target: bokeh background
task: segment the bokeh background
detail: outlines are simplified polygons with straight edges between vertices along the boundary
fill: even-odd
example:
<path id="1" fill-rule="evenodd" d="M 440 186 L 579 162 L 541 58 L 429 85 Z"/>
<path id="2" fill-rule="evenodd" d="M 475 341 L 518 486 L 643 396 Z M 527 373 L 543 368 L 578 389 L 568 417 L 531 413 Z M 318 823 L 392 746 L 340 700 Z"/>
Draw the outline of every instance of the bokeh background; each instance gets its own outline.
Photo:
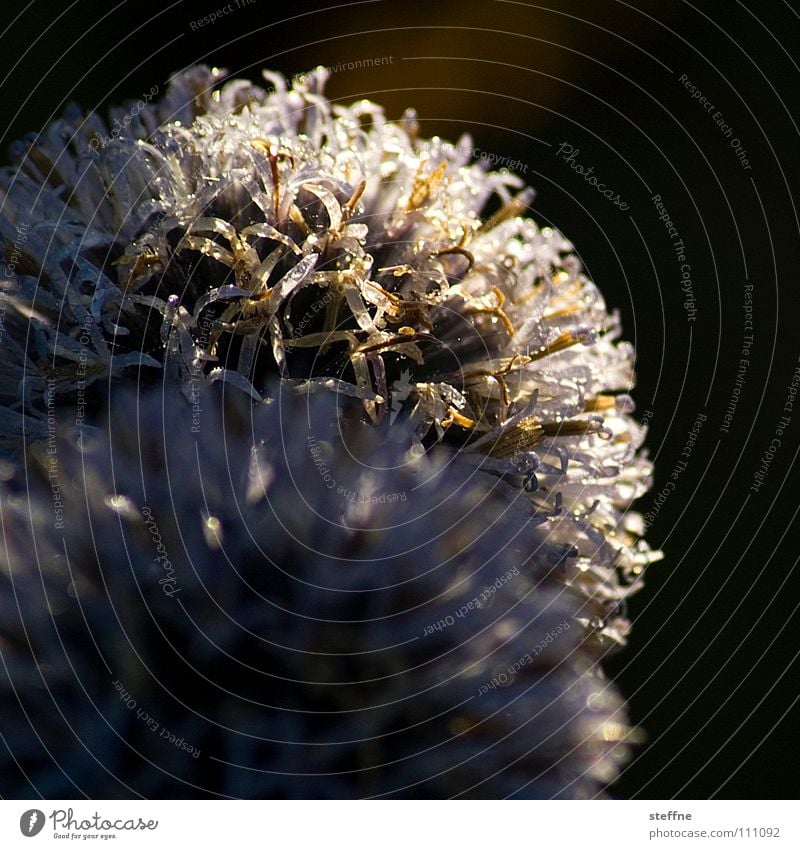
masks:
<path id="1" fill-rule="evenodd" d="M 639 508 L 653 515 L 647 538 L 666 558 L 650 570 L 647 589 L 629 603 L 634 625 L 628 648 L 609 660 L 607 668 L 629 698 L 632 717 L 647 735 L 613 791 L 620 798 L 785 798 L 798 796 L 796 753 L 791 744 L 798 690 L 797 574 L 799 399 L 782 433 L 777 434 L 800 353 L 796 301 L 800 247 L 798 218 L 800 87 L 800 18 L 788 1 L 731 2 L 663 0 L 422 2 L 276 3 L 269 0 L 163 3 L 33 0 L 7 8 L 0 28 L 3 158 L 9 141 L 46 126 L 70 101 L 103 111 L 109 103 L 137 99 L 184 66 L 204 61 L 258 81 L 263 66 L 292 75 L 322 63 L 334 69 L 327 91 L 334 100 L 374 99 L 395 119 L 410 105 L 417 109 L 422 135 L 471 136 L 475 147 L 506 162 L 537 190 L 531 214 L 567 234 L 637 348 L 637 414 L 648 421 L 657 482 Z M 571 166 L 588 168 L 620 197 L 614 205 Z M 779 436 L 762 485 L 751 490 L 764 453 Z M 751 285 L 753 329 L 745 327 L 746 286 Z M 742 342 L 752 331 L 749 366 L 740 366 Z M 199 26 L 200 18 L 225 10 L 216 22 Z M 666 208 L 678 237 L 658 218 Z M 678 261 L 675 246 L 680 239 L 686 259 Z M 732 419 L 723 418 L 735 397 Z"/>

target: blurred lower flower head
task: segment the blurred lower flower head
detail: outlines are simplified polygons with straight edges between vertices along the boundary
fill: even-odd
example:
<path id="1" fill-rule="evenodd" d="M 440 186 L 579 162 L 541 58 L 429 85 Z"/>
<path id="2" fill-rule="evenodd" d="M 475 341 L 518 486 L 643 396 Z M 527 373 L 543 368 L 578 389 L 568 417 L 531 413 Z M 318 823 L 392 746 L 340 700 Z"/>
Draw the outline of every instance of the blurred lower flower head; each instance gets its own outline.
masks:
<path id="1" fill-rule="evenodd" d="M 121 380 L 185 398 L 193 408 L 213 384 L 248 398 L 257 409 L 284 396 L 338 398 L 336 421 L 346 436 L 328 465 L 347 464 L 351 445 L 377 438 L 374 457 L 395 457 L 402 468 L 436 450 L 448 457 L 447 468 L 517 493 L 512 501 L 545 546 L 558 585 L 570 599 L 581 632 L 580 651 L 597 659 L 607 646 L 625 642 L 624 599 L 640 587 L 645 566 L 657 557 L 641 538 L 642 520 L 629 506 L 650 484 L 651 467 L 640 448 L 645 430 L 632 419 L 633 352 L 563 236 L 524 215 L 533 194 L 512 174 L 469 162 L 469 144 L 420 139 L 413 112 L 393 123 L 369 100 L 341 106 L 324 98 L 325 69 L 318 69 L 288 84 L 280 75 L 265 73 L 269 90 L 200 66 L 175 77 L 162 101 L 112 111 L 113 130 L 99 117 L 74 108 L 42 134 L 15 146 L 16 165 L 0 174 L 0 238 L 7 266 L 0 293 L 4 322 L 0 342 L 0 414 L 6 447 L 49 444 L 59 427 L 98 425 L 108 382 Z M 202 451 L 228 458 L 229 442 L 204 441 Z M 306 534 L 327 533 L 327 525 L 306 522 Z M 415 531 L 426 537 L 426 513 L 420 512 Z M 598 754 L 599 773 L 614 775 Z"/>
<path id="2" fill-rule="evenodd" d="M 337 415 L 328 399 L 284 397 L 253 410 L 203 397 L 202 425 L 195 427 L 190 407 L 169 405 L 156 392 L 115 400 L 109 422 L 91 439 L 56 438 L 53 453 L 34 447 L 26 470 L 8 476 L 2 490 L 4 546 L 0 560 L 0 642 L 2 653 L 0 733 L 9 751 L 0 751 L 3 794 L 21 797 L 131 796 L 356 797 L 366 796 L 580 798 L 599 794 L 625 757 L 628 729 L 622 701 L 597 670 L 597 652 L 583 639 L 576 621 L 583 607 L 558 576 L 566 551 L 547 540 L 546 519 L 532 515 L 522 494 L 494 477 L 451 462 L 441 453 L 408 459 L 402 446 L 388 448 L 370 428 L 340 440 Z M 55 530 L 52 457 L 57 457 L 61 528 Z M 363 463 L 380 452 L 385 465 Z"/>

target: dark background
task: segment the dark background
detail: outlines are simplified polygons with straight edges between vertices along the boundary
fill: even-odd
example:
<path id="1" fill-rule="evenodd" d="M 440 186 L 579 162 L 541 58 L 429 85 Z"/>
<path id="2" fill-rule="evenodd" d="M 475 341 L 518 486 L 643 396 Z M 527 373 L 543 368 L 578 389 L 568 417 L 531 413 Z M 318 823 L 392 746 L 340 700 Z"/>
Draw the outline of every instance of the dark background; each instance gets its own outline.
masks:
<path id="1" fill-rule="evenodd" d="M 637 415 L 649 418 L 651 455 L 656 459 L 656 487 L 639 504 L 647 512 L 675 469 L 698 414 L 707 415 L 687 464 L 648 532 L 648 540 L 666 554 L 649 572 L 647 588 L 629 604 L 635 627 L 628 647 L 607 664 L 629 699 L 633 720 L 647 731 L 647 739 L 613 791 L 622 798 L 782 798 L 798 796 L 797 748 L 791 744 L 798 679 L 796 609 L 797 532 L 800 399 L 758 493 L 748 490 L 776 430 L 800 352 L 797 305 L 800 82 L 800 17 L 782 0 L 755 2 L 617 2 L 393 2 L 389 0 L 325 5 L 244 0 L 213 25 L 193 29 L 191 23 L 227 4 L 176 2 L 150 7 L 138 2 L 34 0 L 6 11 L 0 74 L 5 133 L 1 149 L 26 132 L 39 130 L 73 99 L 88 109 L 142 96 L 183 66 L 203 61 L 258 80 L 262 66 L 292 75 L 314 66 L 383 58 L 382 66 L 334 72 L 326 92 L 335 100 L 375 99 L 396 119 L 408 105 L 418 109 L 423 135 L 471 133 L 476 147 L 520 162 L 517 172 L 538 190 L 531 214 L 569 236 L 610 305 L 621 310 L 626 335 L 638 348 Z M 728 434 L 719 430 L 739 372 L 745 281 L 753 285 L 754 346 Z M 654 207 L 652 196 L 659 193 L 686 247 L 696 314 L 690 323 L 672 242 Z M 579 150 L 576 160 L 617 192 L 630 208 L 617 208 L 567 165 L 556 151 L 564 142 Z M 746 152 L 746 170 L 713 115 L 718 111 Z M 709 113 L 679 80 L 684 73 L 714 105 Z"/>

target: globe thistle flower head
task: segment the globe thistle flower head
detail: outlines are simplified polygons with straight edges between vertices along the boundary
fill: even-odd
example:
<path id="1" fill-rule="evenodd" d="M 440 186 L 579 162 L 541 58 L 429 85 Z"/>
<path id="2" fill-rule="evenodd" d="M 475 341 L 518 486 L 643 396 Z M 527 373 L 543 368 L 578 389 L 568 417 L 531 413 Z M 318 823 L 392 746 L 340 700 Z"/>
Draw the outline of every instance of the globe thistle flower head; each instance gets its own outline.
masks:
<path id="1" fill-rule="evenodd" d="M 9 541 L 5 565 L 8 646 L 33 632 L 38 647 L 12 656 L 4 687 L 20 700 L 13 738 L 28 716 L 45 716 L 43 690 L 61 706 L 77 695 L 64 661 L 85 664 L 89 709 L 58 711 L 67 726 L 88 722 L 103 743 L 83 746 L 68 770 L 52 770 L 60 735 L 30 738 L 26 773 L 50 782 L 52 794 L 72 795 L 81 782 L 93 792 L 98 753 L 120 764 L 118 794 L 206 792 L 222 795 L 595 795 L 615 774 L 628 732 L 617 697 L 598 671 L 603 652 L 626 641 L 625 603 L 659 553 L 649 550 L 632 503 L 651 485 L 643 428 L 632 418 L 633 350 L 564 236 L 526 216 L 533 194 L 515 175 L 469 160 L 470 140 L 422 139 L 412 110 L 395 123 L 374 103 L 333 104 L 324 95 L 324 68 L 293 80 L 265 72 L 266 89 L 201 66 L 175 76 L 161 101 L 111 111 L 111 123 L 73 107 L 43 133 L 14 147 L 15 166 L 0 173 L 0 240 L 7 271 L 0 285 L 0 421 L 7 450 L 29 443 L 31 496 L 11 466 L 3 493 Z M 165 758 L 103 679 L 102 668 L 118 668 L 125 687 L 155 697 L 170 674 L 161 656 L 183 665 L 158 722 L 214 754 L 195 783 L 181 750 Z M 52 534 L 45 473 L 49 444 L 58 445 L 69 518 L 63 543 Z M 41 661 L 81 626 L 103 635 L 99 673 L 83 650 Z M 103 420 L 106 395 L 117 382 L 136 384 L 150 400 Z M 185 580 L 177 599 L 152 556 L 151 519 Z M 452 614 L 481 594 L 478 571 L 488 571 L 502 616 L 474 604 L 464 621 Z M 296 397 L 309 404 L 304 427 L 288 431 L 280 410 L 295 410 Z M 390 526 L 383 524 L 376 492 L 396 494 Z M 293 776 L 298 751 L 311 746 L 313 770 Z M 251 408 L 221 403 L 214 393 L 240 395 Z M 59 630 L 50 599 L 58 599 L 67 630 Z M 127 635 L 141 636 L 149 648 L 140 657 Z M 187 426 L 188 409 L 202 412 L 202 427 Z M 148 396 L 161 391 L 168 415 Z M 119 612 L 119 597 L 141 600 Z M 40 566 L 25 567 L 32 545 Z M 521 580 L 500 580 L 515 568 Z"/>

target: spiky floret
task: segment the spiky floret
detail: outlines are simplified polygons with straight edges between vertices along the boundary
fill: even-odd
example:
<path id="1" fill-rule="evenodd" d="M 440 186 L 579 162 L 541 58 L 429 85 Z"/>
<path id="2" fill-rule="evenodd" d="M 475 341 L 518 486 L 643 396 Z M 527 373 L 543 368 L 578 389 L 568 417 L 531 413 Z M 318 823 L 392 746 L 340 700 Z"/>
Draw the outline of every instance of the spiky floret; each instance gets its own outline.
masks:
<path id="1" fill-rule="evenodd" d="M 627 508 L 649 486 L 651 469 L 640 448 L 645 432 L 631 417 L 632 348 L 618 339 L 619 325 L 562 235 L 523 216 L 532 194 L 510 172 L 492 172 L 468 159 L 469 144 L 420 139 L 410 111 L 400 123 L 387 121 L 380 107 L 366 100 L 344 107 L 324 98 L 325 69 L 302 76 L 290 88 L 279 75 L 266 74 L 270 91 L 237 79 L 217 87 L 221 73 L 198 67 L 174 79 L 163 101 L 146 106 L 126 122 L 123 109 L 111 117 L 129 129 L 112 139 L 102 119 L 73 110 L 41 136 L 17 146 L 18 167 L 5 173 L 1 232 L 7 257 L 16 250 L 15 275 L 2 288 L 6 314 L 0 394 L 5 433 L 42 438 L 47 432 L 46 394 L 92 411 L 92 384 L 138 369 L 137 380 L 175 382 L 191 398 L 206 383 L 223 381 L 261 401 L 276 375 L 306 392 L 334 392 L 359 399 L 364 417 L 380 428 L 405 421 L 424 448 L 443 441 L 464 461 L 526 489 L 536 513 L 547 516 L 550 535 L 576 553 L 562 579 L 593 606 L 585 622 L 598 639 L 622 642 L 628 626 L 620 605 L 639 585 L 644 566 L 656 557 L 640 538 L 642 520 Z M 488 219 L 481 213 L 494 198 L 501 208 Z"/>
<path id="2" fill-rule="evenodd" d="M 0 491 L 3 543 L 0 549 L 0 786 L 5 797 L 72 798 L 222 796 L 249 797 L 590 797 L 600 793 L 626 756 L 628 728 L 617 690 L 603 679 L 596 648 L 574 623 L 587 612 L 560 579 L 570 549 L 548 541 L 545 517 L 532 514 L 526 496 L 496 477 L 450 461 L 446 454 L 420 455 L 410 441 L 385 444 L 373 428 L 354 427 L 324 398 L 312 398 L 308 407 L 285 393 L 255 409 L 203 395 L 199 424 L 188 407 L 168 402 L 157 391 L 113 400 L 109 423 L 77 441 L 58 435 L 50 445 L 31 449 L 25 470 L 6 473 Z"/>

